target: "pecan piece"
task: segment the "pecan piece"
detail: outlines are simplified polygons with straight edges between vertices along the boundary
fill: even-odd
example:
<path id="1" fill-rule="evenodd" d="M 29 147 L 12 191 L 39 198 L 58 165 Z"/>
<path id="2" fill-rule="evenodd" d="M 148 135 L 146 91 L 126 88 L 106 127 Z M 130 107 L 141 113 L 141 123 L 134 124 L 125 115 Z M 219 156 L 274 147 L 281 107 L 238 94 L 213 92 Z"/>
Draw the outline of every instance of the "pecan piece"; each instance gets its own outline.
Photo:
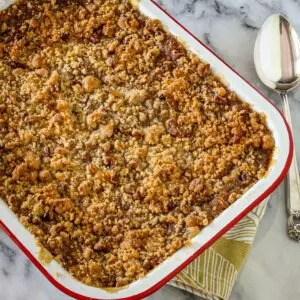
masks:
<path id="1" fill-rule="evenodd" d="M 166 123 L 166 128 L 168 132 L 169 132 L 171 136 L 176 137 L 181 137 L 182 135 L 182 133 L 178 127 L 177 122 L 175 119 L 169 119 Z"/>

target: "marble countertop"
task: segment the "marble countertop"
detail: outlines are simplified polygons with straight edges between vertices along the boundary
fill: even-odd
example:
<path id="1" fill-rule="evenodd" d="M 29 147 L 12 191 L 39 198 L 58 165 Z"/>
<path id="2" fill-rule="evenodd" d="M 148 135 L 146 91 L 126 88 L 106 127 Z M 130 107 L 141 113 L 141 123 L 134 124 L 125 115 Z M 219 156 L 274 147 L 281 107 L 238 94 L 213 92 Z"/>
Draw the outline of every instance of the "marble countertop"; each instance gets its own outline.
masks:
<path id="1" fill-rule="evenodd" d="M 167 0 L 159 0 L 160 4 L 206 44 L 231 65 L 242 75 L 278 104 L 278 96 L 265 88 L 260 82 L 255 72 L 253 61 L 253 47 L 258 30 L 266 17 L 273 13 L 283 13 L 291 20 L 300 35 L 300 0 L 271 0 Z M 230 298 L 232 300 L 279 300 L 283 299 L 296 300 L 300 298 L 300 287 L 299 283 L 300 273 L 300 245 L 288 239 L 286 233 L 286 217 L 284 195 L 284 188 L 282 184 L 273 195 L 270 201 L 264 218 L 259 228 L 254 246 L 239 276 Z M 0 229 L 0 299 L 7 300 L 62 300 L 71 299 L 63 294 L 50 284 L 4 233 Z M 166 286 L 150 297 L 151 300 L 169 300 L 200 299 L 200 298 L 172 287 Z M 300 86 L 290 97 L 295 132 L 300 130 L 300 119 L 296 117 L 300 112 Z M 300 136 L 298 135 L 295 142 L 298 159 L 300 162 Z"/>

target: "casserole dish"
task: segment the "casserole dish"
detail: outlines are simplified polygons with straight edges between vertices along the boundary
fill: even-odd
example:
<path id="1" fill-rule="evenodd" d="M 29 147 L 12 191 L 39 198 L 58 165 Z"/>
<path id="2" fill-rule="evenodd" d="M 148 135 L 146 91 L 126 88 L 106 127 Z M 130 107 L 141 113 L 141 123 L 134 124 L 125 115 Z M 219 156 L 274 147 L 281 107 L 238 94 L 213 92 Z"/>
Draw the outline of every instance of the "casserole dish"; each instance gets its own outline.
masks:
<path id="1" fill-rule="evenodd" d="M 150 273 L 143 279 L 137 281 L 123 289 L 113 289 L 107 290 L 88 287 L 83 284 L 76 281 L 53 261 L 47 259 L 48 264 L 42 267 L 43 272 L 47 272 L 47 276 L 59 286 L 73 296 L 84 298 L 104 298 L 108 299 L 115 298 L 140 298 L 153 291 L 169 279 L 215 240 L 221 234 L 246 213 L 250 209 L 271 192 L 282 179 L 289 164 L 291 143 L 289 132 L 278 112 L 267 102 L 263 102 L 259 96 L 248 86 L 243 82 L 221 62 L 215 59 L 210 52 L 200 45 L 183 30 L 166 16 L 159 9 L 155 4 L 148 1 L 140 2 L 141 9 L 147 16 L 159 18 L 168 27 L 172 33 L 189 45 L 191 49 L 208 62 L 217 73 L 224 75 L 235 91 L 258 111 L 266 113 L 269 127 L 274 133 L 277 151 L 274 157 L 275 161 L 268 175 L 260 181 L 229 209 L 192 241 L 190 245 L 177 252 L 173 257 L 167 260 Z M 14 236 L 18 232 L 18 243 L 27 245 L 26 253 L 35 261 L 39 255 L 39 248 L 26 230 L 15 220 L 13 215 L 7 209 L 3 203 L 1 219 L 3 222 L 3 227 Z M 39 261 L 44 262 L 41 256 Z M 58 277 L 54 280 L 55 275 Z"/>

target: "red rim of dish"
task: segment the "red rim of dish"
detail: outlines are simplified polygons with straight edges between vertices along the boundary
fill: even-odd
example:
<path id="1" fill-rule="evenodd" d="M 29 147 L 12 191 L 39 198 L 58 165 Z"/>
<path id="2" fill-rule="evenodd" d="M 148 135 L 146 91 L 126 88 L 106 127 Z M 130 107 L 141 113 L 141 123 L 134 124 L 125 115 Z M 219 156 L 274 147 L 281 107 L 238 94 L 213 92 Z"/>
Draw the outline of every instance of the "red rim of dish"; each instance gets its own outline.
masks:
<path id="1" fill-rule="evenodd" d="M 222 62 L 258 93 L 278 111 L 283 119 L 287 129 L 289 137 L 289 154 L 285 165 L 281 173 L 271 186 L 236 217 L 216 234 L 215 236 L 206 243 L 184 262 L 165 277 L 154 285 L 146 290 L 138 294 L 123 298 L 115 298 L 118 300 L 123 300 L 128 299 L 132 300 L 144 298 L 155 292 L 168 282 L 209 247 L 239 221 L 256 207 L 260 203 L 276 189 L 285 177 L 291 165 L 293 154 L 293 141 L 291 131 L 283 115 L 271 101 L 229 65 L 212 50 L 204 44 L 192 33 L 188 30 L 158 4 L 153 0 L 149 0 L 184 30 Z M 100 298 L 93 298 L 81 295 L 68 289 L 60 283 L 54 278 L 18 239 L 0 219 L 0 226 L 6 233 L 49 281 L 57 288 L 64 293 L 77 299 L 84 300 L 104 300 Z"/>

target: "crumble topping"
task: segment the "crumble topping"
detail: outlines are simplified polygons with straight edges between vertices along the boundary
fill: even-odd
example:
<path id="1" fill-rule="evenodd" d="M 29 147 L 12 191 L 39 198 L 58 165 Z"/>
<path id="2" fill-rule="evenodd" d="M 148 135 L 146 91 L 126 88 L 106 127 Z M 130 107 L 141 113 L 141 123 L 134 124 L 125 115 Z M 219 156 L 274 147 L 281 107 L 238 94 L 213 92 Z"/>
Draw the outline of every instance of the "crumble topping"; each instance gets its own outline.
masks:
<path id="1" fill-rule="evenodd" d="M 190 52 L 161 26 L 159 21 L 146 18 L 126 0 L 21 0 L 0 13 L 0 195 L 42 245 L 76 278 L 86 284 L 98 287 L 121 287 L 141 278 L 180 248 L 267 173 L 274 148 L 274 139 L 266 124 L 265 115 L 256 112 L 221 83 L 211 71 L 209 65 Z"/>

